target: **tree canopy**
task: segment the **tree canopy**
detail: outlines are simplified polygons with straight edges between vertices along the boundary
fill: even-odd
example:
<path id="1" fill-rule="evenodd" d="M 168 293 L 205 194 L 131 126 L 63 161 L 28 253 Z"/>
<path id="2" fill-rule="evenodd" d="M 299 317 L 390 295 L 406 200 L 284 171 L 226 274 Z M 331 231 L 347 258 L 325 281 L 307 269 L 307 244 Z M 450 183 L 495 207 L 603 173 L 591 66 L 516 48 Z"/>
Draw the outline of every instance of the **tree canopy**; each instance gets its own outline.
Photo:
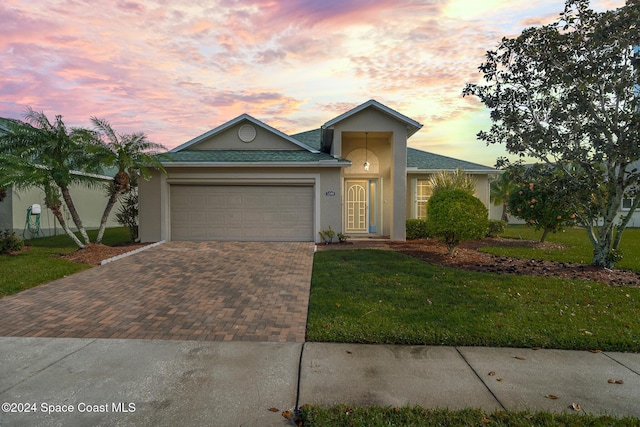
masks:
<path id="1" fill-rule="evenodd" d="M 489 131 L 481 131 L 477 136 L 488 144 L 504 144 L 509 153 L 532 157 L 547 165 L 566 194 L 565 203 L 570 204 L 580 224 L 586 227 L 594 248 L 593 265 L 612 268 L 622 232 L 639 204 L 640 163 L 639 56 L 636 46 L 640 45 L 638 26 L 640 22 L 640 0 L 630 0 L 621 8 L 598 13 L 590 9 L 589 0 L 568 0 L 555 23 L 526 29 L 516 38 L 503 38 L 496 50 L 486 52 L 486 61 L 478 68 L 484 76 L 485 84 L 468 84 L 462 94 L 476 96 L 489 108 L 493 124 Z M 633 199 L 632 208 L 620 215 L 620 208 L 623 198 Z"/>

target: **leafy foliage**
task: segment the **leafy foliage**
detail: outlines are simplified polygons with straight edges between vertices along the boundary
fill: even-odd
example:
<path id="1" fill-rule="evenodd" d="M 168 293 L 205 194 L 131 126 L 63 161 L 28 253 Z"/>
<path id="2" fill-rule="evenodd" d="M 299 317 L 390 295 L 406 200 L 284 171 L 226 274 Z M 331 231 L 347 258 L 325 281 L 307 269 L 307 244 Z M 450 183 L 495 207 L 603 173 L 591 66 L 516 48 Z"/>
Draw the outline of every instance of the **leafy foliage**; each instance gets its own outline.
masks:
<path id="1" fill-rule="evenodd" d="M 566 188 L 562 186 L 562 181 L 556 178 L 550 168 L 542 165 L 536 165 L 528 169 L 514 168 L 512 172 L 518 169 L 519 173 L 511 173 L 519 186 L 510 196 L 508 201 L 510 212 L 515 216 L 524 220 L 528 226 L 533 226 L 537 230 L 543 230 L 540 242 L 544 242 L 549 232 L 556 232 L 562 230 L 566 227 L 574 225 L 577 217 L 571 205 L 564 203 L 568 196 Z"/>
<path id="2" fill-rule="evenodd" d="M 490 144 L 504 144 L 508 152 L 522 156 L 531 156 L 561 172 L 568 196 L 563 203 L 571 205 L 580 223 L 586 227 L 594 249 L 593 265 L 604 267 L 613 267 L 611 252 L 617 249 L 624 229 L 640 201 L 637 196 L 640 179 L 637 163 L 640 159 L 640 107 L 637 89 L 640 82 L 638 59 L 633 47 L 639 44 L 640 5 L 637 0 L 628 0 L 626 6 L 599 14 L 590 9 L 588 0 L 567 0 L 564 10 L 555 23 L 525 30 L 514 39 L 503 38 L 497 49 L 486 53 L 486 62 L 479 67 L 487 84 L 467 84 L 463 94 L 477 96 L 491 111 L 492 126 L 490 130 L 479 132 L 478 137 Z M 618 221 L 617 216 L 623 197 L 636 198 L 633 207 Z"/>
<path id="3" fill-rule="evenodd" d="M 490 200 L 497 206 L 502 205 L 503 209 L 501 217 L 502 220 L 508 223 L 509 219 L 508 203 L 510 194 L 515 190 L 516 186 L 511 177 L 510 171 L 505 171 L 495 179 L 490 182 Z"/>
<path id="4" fill-rule="evenodd" d="M 442 190 L 437 192 L 429 199 L 427 207 L 427 223 L 431 234 L 445 242 L 449 249 L 449 253 L 453 255 L 457 246 L 463 241 L 484 238 L 488 230 L 488 211 L 481 201 L 463 190 Z"/>
<path id="5" fill-rule="evenodd" d="M 139 225 L 138 221 L 139 217 L 138 200 L 139 200 L 138 196 L 137 187 L 131 187 L 126 193 L 121 205 L 116 214 L 116 219 L 119 224 L 127 228 L 129 231 L 131 242 L 136 242 L 138 239 Z"/>
<path id="6" fill-rule="evenodd" d="M 489 237 L 496 237 L 503 233 L 505 231 L 507 224 L 507 222 L 503 220 L 489 220 L 489 225 L 487 235 Z"/>
<path id="7" fill-rule="evenodd" d="M 432 196 L 439 191 L 444 190 L 461 190 L 471 195 L 475 194 L 476 186 L 476 181 L 469 175 L 465 173 L 463 169 L 458 168 L 454 171 L 439 171 L 431 176 L 430 180 L 432 187 Z"/>
<path id="8" fill-rule="evenodd" d="M 429 233 L 427 225 L 427 221 L 423 219 L 406 219 L 406 238 L 409 240 L 425 239 L 429 237 Z"/>
<path id="9" fill-rule="evenodd" d="M 21 251 L 24 247 L 24 241 L 17 236 L 13 231 L 7 229 L 7 230 L 0 232 L 0 254 L 4 254 Z"/>

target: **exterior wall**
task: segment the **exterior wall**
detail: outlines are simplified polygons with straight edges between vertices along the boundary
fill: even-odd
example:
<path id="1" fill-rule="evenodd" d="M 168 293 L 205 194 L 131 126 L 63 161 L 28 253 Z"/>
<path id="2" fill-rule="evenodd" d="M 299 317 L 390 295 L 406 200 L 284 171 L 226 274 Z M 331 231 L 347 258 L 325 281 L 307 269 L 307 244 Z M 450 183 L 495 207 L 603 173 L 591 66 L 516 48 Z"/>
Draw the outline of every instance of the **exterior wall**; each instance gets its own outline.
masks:
<path id="1" fill-rule="evenodd" d="M 302 148 L 285 139 L 247 121 L 244 121 L 222 132 L 200 142 L 188 148 L 190 150 L 302 150 Z M 241 140 L 238 135 L 238 131 L 244 124 L 248 124 L 254 127 L 256 131 L 256 136 L 253 141 L 246 143 Z"/>
<path id="2" fill-rule="evenodd" d="M 257 168 L 245 167 L 233 168 L 229 167 L 183 168 L 170 168 L 166 177 L 155 172 L 151 180 L 140 184 L 140 237 L 143 242 L 152 242 L 162 240 L 171 240 L 171 229 L 170 200 L 171 184 L 212 185 L 225 185 L 260 184 L 265 185 L 290 184 L 294 183 L 314 185 L 315 191 L 314 204 L 314 235 L 317 242 L 321 241 L 318 232 L 329 227 L 337 231 L 342 230 L 341 203 L 342 198 L 340 168 Z"/>
<path id="3" fill-rule="evenodd" d="M 25 190 L 17 191 L 8 191 L 8 196 L 0 205 L 0 222 L 4 228 L 11 228 L 18 234 L 22 235 L 26 222 L 27 208 L 34 204 L 40 204 L 42 208 L 40 220 L 42 234 L 50 236 L 64 233 L 51 211 L 45 208 L 44 199 L 44 190 L 34 187 Z M 91 188 L 80 185 L 75 185 L 70 188 L 71 195 L 84 226 L 87 229 L 95 229 L 99 228 L 102 215 L 108 199 L 107 193 L 101 188 Z M 120 227 L 115 218 L 115 214 L 121 205 L 118 203 L 113 207 L 106 227 Z M 65 220 L 72 232 L 77 230 L 66 207 L 63 202 L 63 213 Z"/>
<path id="4" fill-rule="evenodd" d="M 388 236 L 393 240 L 405 241 L 406 237 L 406 178 L 407 144 L 407 129 L 405 124 L 373 108 L 369 108 L 346 118 L 334 125 L 334 137 L 332 151 L 335 156 L 343 157 L 359 148 L 364 148 L 365 141 L 363 132 L 369 132 L 369 142 L 376 141 L 368 148 L 376 155 L 379 162 L 379 167 L 377 173 L 373 167 L 368 173 L 361 169 L 362 176 L 370 179 L 377 178 L 381 180 L 382 186 L 382 233 L 377 233 Z M 350 175 L 349 171 L 345 172 L 345 176 Z M 354 164 L 352 168 L 362 166 Z"/>
<path id="5" fill-rule="evenodd" d="M 495 207 L 490 201 L 490 184 L 489 180 L 490 176 L 487 174 L 472 174 L 476 181 L 476 189 L 474 196 L 481 200 L 488 210 L 490 219 L 500 219 L 502 211 L 502 206 Z M 417 204 L 416 183 L 418 179 L 429 179 L 432 174 L 430 173 L 409 173 L 407 181 L 407 198 L 406 202 L 407 218 L 416 218 Z"/>

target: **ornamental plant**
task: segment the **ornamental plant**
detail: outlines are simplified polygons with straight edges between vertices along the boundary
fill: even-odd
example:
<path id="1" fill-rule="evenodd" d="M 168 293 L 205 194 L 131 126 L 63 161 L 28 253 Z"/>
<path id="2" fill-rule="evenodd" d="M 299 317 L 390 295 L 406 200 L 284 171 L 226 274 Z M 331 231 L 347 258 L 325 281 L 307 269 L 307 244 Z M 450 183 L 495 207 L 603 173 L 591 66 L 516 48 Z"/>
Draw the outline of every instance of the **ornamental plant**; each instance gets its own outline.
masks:
<path id="1" fill-rule="evenodd" d="M 576 222 L 576 215 L 571 209 L 569 204 L 562 202 L 562 193 L 557 191 L 552 186 L 539 185 L 533 182 L 529 182 L 521 186 L 510 195 L 508 205 L 512 215 L 525 221 L 528 226 L 535 227 L 536 230 L 543 230 L 542 236 L 539 242 L 544 242 L 549 232 L 554 232 L 561 231 L 565 227 L 574 225 Z"/>
<path id="2" fill-rule="evenodd" d="M 481 201 L 463 190 L 442 190 L 433 195 L 428 201 L 427 210 L 427 226 L 431 234 L 441 240 L 447 245 L 450 255 L 454 255 L 456 247 L 463 241 L 484 238 L 488 231 L 488 211 Z"/>

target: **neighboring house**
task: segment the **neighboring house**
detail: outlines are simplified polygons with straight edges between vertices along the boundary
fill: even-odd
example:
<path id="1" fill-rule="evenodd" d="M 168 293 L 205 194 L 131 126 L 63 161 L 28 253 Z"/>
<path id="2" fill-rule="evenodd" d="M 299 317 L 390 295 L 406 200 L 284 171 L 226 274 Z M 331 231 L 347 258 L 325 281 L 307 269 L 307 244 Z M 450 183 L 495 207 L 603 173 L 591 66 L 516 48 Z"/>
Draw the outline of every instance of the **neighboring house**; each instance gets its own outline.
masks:
<path id="1" fill-rule="evenodd" d="M 0 230 L 10 229 L 22 237 L 27 219 L 27 209 L 34 204 L 41 204 L 40 224 L 42 236 L 50 236 L 64 233 L 51 211 L 46 208 L 44 202 L 44 191 L 34 186 L 25 190 L 7 189 L 7 196 L 0 204 Z M 95 229 L 99 228 L 102 215 L 108 199 L 108 193 L 101 187 L 89 187 L 82 185 L 72 185 L 70 192 L 76 207 L 86 229 Z M 106 227 L 120 227 L 114 217 L 119 208 L 119 202 L 112 211 Z M 64 217 L 70 229 L 76 231 L 75 226 L 66 207 L 63 202 L 63 211 Z M 106 185 L 114 178 L 107 176 L 97 176 Z M 27 232 L 24 237 L 31 238 L 31 234 Z"/>
<path id="2" fill-rule="evenodd" d="M 421 128 L 421 124 L 374 100 L 371 100 L 331 120 L 318 129 L 293 135 L 287 135 L 246 114 L 240 116 L 173 149 L 163 161 L 167 174 L 155 172 L 151 180 L 139 182 L 140 234 L 142 242 L 165 240 L 210 240 L 319 241 L 319 232 L 330 228 L 355 238 L 381 236 L 400 241 L 405 240 L 406 219 L 424 217 L 430 191 L 429 178 L 435 171 L 462 168 L 477 179 L 476 195 L 489 209 L 489 177 L 495 175 L 496 169 L 407 147 L 407 140 Z"/>

